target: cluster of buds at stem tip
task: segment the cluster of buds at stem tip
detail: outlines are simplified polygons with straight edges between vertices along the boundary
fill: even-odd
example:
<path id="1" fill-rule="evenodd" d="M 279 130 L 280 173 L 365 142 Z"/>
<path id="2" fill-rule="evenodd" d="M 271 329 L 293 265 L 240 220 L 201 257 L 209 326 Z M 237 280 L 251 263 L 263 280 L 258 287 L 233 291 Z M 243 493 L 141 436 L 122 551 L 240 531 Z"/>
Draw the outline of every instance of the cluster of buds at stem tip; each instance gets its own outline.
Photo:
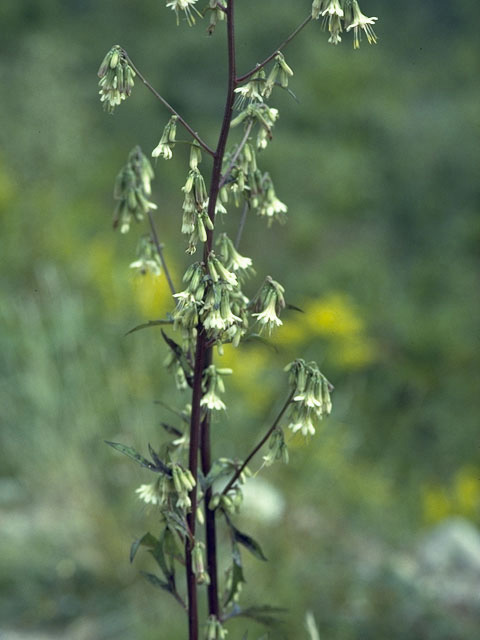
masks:
<path id="1" fill-rule="evenodd" d="M 203 396 L 200 405 L 209 410 L 215 410 L 217 411 L 226 409 L 225 405 L 218 395 L 225 392 L 225 386 L 221 376 L 232 374 L 232 369 L 222 368 L 218 368 L 214 365 L 211 365 L 203 371 L 202 386 Z"/>
<path id="2" fill-rule="evenodd" d="M 192 566 L 193 572 L 196 577 L 197 584 L 202 585 L 210 585 L 210 578 L 208 573 L 205 568 L 204 557 L 204 553 L 205 545 L 200 542 L 195 542 L 192 552 Z"/>
<path id="3" fill-rule="evenodd" d="M 277 427 L 273 432 L 269 440 L 268 449 L 267 453 L 263 456 L 264 466 L 271 466 L 276 461 L 280 460 L 287 464 L 289 460 L 288 449 L 285 440 L 284 432 L 281 428 Z"/>
<path id="4" fill-rule="evenodd" d="M 151 181 L 154 175 L 151 164 L 138 145 L 130 152 L 127 163 L 119 173 L 116 179 L 114 189 L 114 198 L 118 201 L 114 216 L 114 228 L 120 226 L 121 233 L 128 233 L 132 217 L 138 222 L 143 220 L 145 214 L 150 210 L 157 209 L 157 205 L 149 201 L 148 197 L 151 193 Z"/>
<path id="5" fill-rule="evenodd" d="M 184 469 L 179 465 L 174 462 L 171 466 L 172 470 L 172 475 L 174 486 L 177 496 L 176 507 L 186 511 L 190 510 L 191 502 L 188 494 L 192 491 L 196 483 L 194 478 L 189 469 Z"/>
<path id="6" fill-rule="evenodd" d="M 270 96 L 274 87 L 277 83 L 284 89 L 288 88 L 289 78 L 293 76 L 293 71 L 286 62 L 284 55 L 280 52 L 278 52 L 275 57 L 273 66 L 265 83 L 262 92 L 262 96 L 268 99 Z"/>
<path id="7" fill-rule="evenodd" d="M 135 72 L 128 62 L 125 52 L 119 45 L 114 45 L 106 55 L 99 68 L 98 72 L 101 101 L 106 111 L 113 113 L 115 106 L 119 105 L 126 97 L 130 96 L 134 83 Z"/>
<path id="8" fill-rule="evenodd" d="M 332 407 L 330 394 L 333 390 L 333 386 L 320 371 L 317 364 L 313 362 L 306 364 L 304 360 L 298 359 L 288 365 L 285 369 L 289 374 L 289 381 L 292 388 L 293 396 L 289 416 L 289 428 L 294 432 L 301 431 L 303 435 L 313 435 L 319 420 L 331 413 Z"/>
<path id="9" fill-rule="evenodd" d="M 270 334 L 274 328 L 283 324 L 279 317 L 280 313 L 285 308 L 284 291 L 284 287 L 274 280 L 268 275 L 259 292 L 252 302 L 252 308 L 254 312 L 252 316 L 257 318 L 257 322 L 260 324 L 260 331 L 266 328 Z"/>
<path id="10" fill-rule="evenodd" d="M 213 615 L 208 618 L 206 623 L 205 630 L 204 640 L 224 640 L 226 637 L 228 632 L 223 627 L 220 621 L 216 618 L 217 617 Z"/>
<path id="11" fill-rule="evenodd" d="M 137 249 L 137 259 L 130 264 L 130 268 L 137 270 L 142 275 L 150 273 L 156 276 L 159 276 L 161 272 L 161 261 L 154 243 L 150 235 L 147 234 L 140 237 Z"/>
<path id="12" fill-rule="evenodd" d="M 209 0 L 209 4 L 208 8 L 210 11 L 210 21 L 208 29 L 208 34 L 212 35 L 215 29 L 218 22 L 225 20 L 225 11 L 219 7 L 219 3 L 218 0 Z"/>
<path id="13" fill-rule="evenodd" d="M 176 124 L 178 119 L 178 115 L 172 115 L 164 129 L 163 133 L 159 142 L 151 154 L 154 158 L 162 157 L 167 160 L 172 158 L 172 151 L 175 145 L 176 139 Z"/>
<path id="14" fill-rule="evenodd" d="M 178 27 L 179 23 L 179 13 L 180 11 L 184 12 L 187 22 L 189 26 L 193 26 L 195 23 L 195 14 L 202 18 L 202 14 L 196 9 L 195 4 L 198 0 L 169 0 L 166 4 L 167 7 L 172 9 L 176 13 L 177 25 Z"/>
<path id="15" fill-rule="evenodd" d="M 231 126 L 235 127 L 243 123 L 247 126 L 252 120 L 254 124 L 258 124 L 257 145 L 257 149 L 265 149 L 268 143 L 272 138 L 272 129 L 279 115 L 278 110 L 269 106 L 262 102 L 256 102 L 251 104 L 231 121 Z"/>
<path id="16" fill-rule="evenodd" d="M 315 19 L 322 17 L 323 28 L 328 30 L 330 34 L 328 42 L 336 45 L 341 42 L 341 34 L 343 30 L 348 31 L 353 30 L 353 44 L 355 49 L 359 48 L 363 32 L 366 36 L 369 43 L 373 44 L 377 42 L 377 38 L 372 26 L 377 21 L 377 17 L 368 17 L 363 14 L 357 0 L 313 0 L 312 9 L 312 18 Z"/>

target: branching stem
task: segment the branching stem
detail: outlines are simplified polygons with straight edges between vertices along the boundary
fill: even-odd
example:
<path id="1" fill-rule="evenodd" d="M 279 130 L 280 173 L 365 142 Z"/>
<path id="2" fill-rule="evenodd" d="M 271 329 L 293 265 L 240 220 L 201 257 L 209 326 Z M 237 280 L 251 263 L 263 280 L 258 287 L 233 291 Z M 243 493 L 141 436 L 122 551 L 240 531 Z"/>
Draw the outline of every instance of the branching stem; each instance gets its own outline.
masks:
<path id="1" fill-rule="evenodd" d="M 271 54 L 262 62 L 257 64 L 255 67 L 245 74 L 237 78 L 237 83 L 241 83 L 247 80 L 259 70 L 268 64 L 272 60 L 273 60 L 277 53 L 283 50 L 303 29 L 312 19 L 311 13 L 275 50 L 272 54 Z"/>
<path id="2" fill-rule="evenodd" d="M 198 477 L 198 450 L 201 443 L 202 466 L 204 474 L 209 472 L 211 456 L 211 449 L 208 414 L 202 419 L 201 404 L 203 371 L 212 361 L 212 348 L 207 346 L 207 337 L 201 323 L 197 328 L 197 341 L 194 368 L 191 421 L 190 420 L 189 468 L 196 481 Z M 209 195 L 208 217 L 214 222 L 217 199 L 220 187 L 221 171 L 232 117 L 236 83 L 235 41 L 234 24 L 234 10 L 235 0 L 229 0 L 226 11 L 228 46 L 228 85 L 223 120 L 216 149 L 213 153 L 213 164 Z M 205 513 L 207 566 L 210 574 L 210 583 L 208 587 L 209 615 L 219 616 L 219 603 L 217 583 L 215 513 L 207 508 Z M 189 625 L 189 640 L 198 640 L 198 608 L 195 575 L 193 574 L 191 546 L 187 541 L 186 548 L 186 570 L 188 593 Z M 188 515 L 188 523 L 194 537 L 195 530 L 197 499 L 196 485 L 190 494 L 191 511 Z M 212 249 L 213 241 L 213 231 L 208 231 L 204 249 L 204 261 L 206 261 Z"/>
<path id="3" fill-rule="evenodd" d="M 176 294 L 176 291 L 169 271 L 166 262 L 163 251 L 163 247 L 159 240 L 152 214 L 149 209 L 148 214 L 151 231 L 151 235 L 154 243 L 162 265 L 169 287 L 173 296 Z"/>
<path id="4" fill-rule="evenodd" d="M 219 185 L 219 190 L 223 187 L 228 179 L 233 168 L 234 168 L 240 154 L 247 142 L 253 127 L 254 123 L 252 119 L 247 126 L 244 135 L 235 152 L 224 174 L 221 178 Z"/>
<path id="5" fill-rule="evenodd" d="M 262 439 L 247 457 L 240 467 L 237 470 L 222 492 L 222 496 L 226 495 L 238 479 L 250 461 L 263 446 L 277 427 L 280 421 L 285 413 L 293 398 L 295 392 L 292 391 L 282 408 L 274 422 L 270 428 Z"/>
<path id="6" fill-rule="evenodd" d="M 213 157 L 215 153 L 201 138 L 182 117 L 155 89 L 142 74 L 134 64 L 128 55 L 128 54 L 123 48 L 123 52 L 129 64 L 143 83 L 153 94 L 172 114 L 177 116 L 179 121 L 182 125 L 207 153 Z"/>

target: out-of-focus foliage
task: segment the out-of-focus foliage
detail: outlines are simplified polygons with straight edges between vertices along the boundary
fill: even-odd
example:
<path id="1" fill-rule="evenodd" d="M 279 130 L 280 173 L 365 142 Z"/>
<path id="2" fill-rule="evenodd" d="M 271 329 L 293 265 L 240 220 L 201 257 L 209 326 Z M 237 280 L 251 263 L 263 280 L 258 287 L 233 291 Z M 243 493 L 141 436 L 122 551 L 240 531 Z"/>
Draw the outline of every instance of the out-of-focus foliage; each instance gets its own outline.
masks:
<path id="1" fill-rule="evenodd" d="M 447 517 L 461 516 L 480 526 L 478 295 L 480 220 L 478 117 L 479 5 L 472 0 L 387 3 L 363 0 L 365 12 L 378 16 L 379 45 L 353 51 L 347 37 L 341 47 L 328 46 L 318 23 L 311 25 L 285 52 L 295 74 L 291 84 L 299 105 L 286 92 L 273 98 L 282 115 L 261 164 L 274 176 L 278 196 L 289 205 L 289 223 L 265 232 L 262 219 L 249 220 L 241 251 L 254 258 L 259 281 L 266 272 L 286 285 L 287 302 L 304 310 L 284 312 L 285 325 L 274 336 L 278 351 L 256 342 L 225 353 L 224 362 L 238 372 L 229 382 L 227 416 L 213 425 L 218 454 L 244 455 L 277 410 L 285 389 L 283 366 L 294 356 L 317 359 L 336 387 L 334 415 L 307 446 L 293 438 L 290 466 L 263 471 L 252 497 L 249 527 L 264 544 L 269 565 L 245 558 L 250 602 L 289 606 L 284 631 L 287 638 L 303 637 L 305 611 L 312 610 L 322 639 L 437 640 L 475 636 L 480 618 L 478 601 L 443 599 L 422 581 L 417 539 Z M 161 0 L 68 0 L 1 2 L 0 203 L 2 291 L 0 348 L 2 425 L 0 455 L 0 629 L 44 629 L 49 637 L 156 640 L 168 614 L 168 638 L 184 638 L 184 614 L 172 615 L 171 604 L 138 576 L 139 566 L 128 566 L 128 545 L 152 518 L 135 499 L 134 490 L 146 476 L 103 444 L 103 439 L 123 441 L 141 450 L 163 438 L 158 423 L 171 417 L 155 400 L 184 404 L 163 371 L 165 347 L 156 328 L 123 337 L 133 325 L 165 315 L 170 303 L 165 280 L 135 278 L 128 269 L 135 252 L 135 233 L 126 238 L 111 232 L 112 189 L 115 175 L 136 143 L 149 153 L 157 143 L 169 115 L 137 81 L 132 97 L 110 117 L 100 109 L 95 72 L 108 47 L 120 42 L 147 77 L 213 145 L 224 98 L 223 38 L 221 25 L 210 40 L 203 25 L 177 28 Z M 247 70 L 268 53 L 309 12 L 309 1 L 245 0 L 238 7 L 239 68 Z M 188 158 L 179 145 L 173 161 L 157 163 L 154 187 L 158 225 L 176 283 L 188 262 L 179 233 L 181 196 Z M 246 621 L 236 621 L 228 637 L 241 639 Z M 224 225 L 234 231 L 238 214 L 232 210 Z"/>

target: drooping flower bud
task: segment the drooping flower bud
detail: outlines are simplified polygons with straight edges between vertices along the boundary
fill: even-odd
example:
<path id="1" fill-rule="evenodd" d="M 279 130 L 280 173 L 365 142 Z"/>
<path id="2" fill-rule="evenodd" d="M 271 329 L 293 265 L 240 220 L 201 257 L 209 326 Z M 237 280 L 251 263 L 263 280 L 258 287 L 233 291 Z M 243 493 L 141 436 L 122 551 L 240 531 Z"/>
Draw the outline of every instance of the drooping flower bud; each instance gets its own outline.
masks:
<path id="1" fill-rule="evenodd" d="M 135 72 L 128 62 L 125 52 L 119 45 L 115 45 L 106 55 L 100 66 L 98 72 L 101 102 L 103 102 L 104 109 L 112 114 L 116 105 L 117 106 L 131 94 L 134 83 Z"/>

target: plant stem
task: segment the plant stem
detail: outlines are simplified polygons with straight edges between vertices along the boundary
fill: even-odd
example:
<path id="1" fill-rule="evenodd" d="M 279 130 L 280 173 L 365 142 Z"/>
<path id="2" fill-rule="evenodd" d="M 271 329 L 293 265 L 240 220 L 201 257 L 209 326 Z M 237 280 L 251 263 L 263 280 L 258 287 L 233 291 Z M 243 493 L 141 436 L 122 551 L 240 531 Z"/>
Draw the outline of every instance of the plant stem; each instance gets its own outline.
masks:
<path id="1" fill-rule="evenodd" d="M 223 187 L 227 180 L 242 150 L 247 142 L 251 132 L 253 125 L 253 120 L 251 120 L 246 128 L 245 133 L 234 154 L 224 174 L 221 178 L 219 186 L 219 190 Z"/>
<path id="2" fill-rule="evenodd" d="M 189 468 L 196 481 L 198 477 L 198 452 L 200 437 L 200 430 L 202 426 L 202 464 L 204 473 L 208 473 L 211 460 L 211 447 L 209 433 L 209 418 L 208 413 L 201 424 L 201 407 L 203 370 L 212 362 L 212 348 L 207 346 L 207 337 L 203 328 L 200 324 L 197 328 L 197 341 L 194 368 L 191 421 L 190 429 Z M 228 86 L 223 120 L 216 150 L 213 154 L 213 164 L 209 196 L 208 216 L 214 223 L 216 205 L 221 177 L 221 171 L 233 112 L 234 92 L 236 85 L 235 43 L 234 36 L 234 8 L 235 0 L 230 0 L 226 9 L 228 48 Z M 207 562 L 211 580 L 208 590 L 210 615 L 219 615 L 217 572 L 216 567 L 216 546 L 215 513 L 206 508 Z M 195 576 L 192 567 L 191 545 L 186 541 L 186 567 L 189 615 L 189 640 L 198 640 L 198 608 Z M 188 515 L 188 522 L 192 535 L 195 536 L 197 494 L 196 485 L 190 494 L 191 511 Z M 213 231 L 208 231 L 204 249 L 204 260 L 206 263 L 213 244 Z"/>
<path id="3" fill-rule="evenodd" d="M 123 48 L 122 50 L 129 64 L 143 83 L 153 94 L 172 114 L 177 116 L 179 121 L 182 125 L 192 136 L 206 152 L 213 156 L 215 153 L 200 137 L 184 119 L 180 115 L 154 88 L 147 80 L 134 64 L 126 51 Z"/>
<path id="4" fill-rule="evenodd" d="M 276 55 L 279 52 L 287 46 L 303 29 L 312 19 L 311 13 L 275 50 L 272 54 L 267 57 L 264 61 L 258 64 L 252 69 L 247 73 L 237 78 L 237 83 L 241 83 L 249 78 L 260 69 L 269 63 Z"/>
<path id="5" fill-rule="evenodd" d="M 200 403 L 202 396 L 202 377 L 205 366 L 206 352 L 205 344 L 206 338 L 203 328 L 199 325 L 195 359 L 192 398 L 192 405 L 190 429 L 189 462 L 189 468 L 197 484 L 198 478 L 198 455 L 200 431 L 201 409 Z M 186 574 L 188 601 L 189 629 L 189 640 L 198 640 L 198 610 L 196 577 L 193 571 L 192 560 L 192 541 L 188 538 L 185 544 L 186 566 Z M 191 503 L 191 509 L 187 516 L 187 523 L 193 541 L 195 537 L 197 501 L 197 485 L 196 483 L 189 495 Z"/>
<path id="6" fill-rule="evenodd" d="M 173 296 L 176 294 L 176 291 L 167 266 L 166 261 L 164 257 L 163 248 L 159 240 L 155 225 L 151 211 L 149 209 L 148 214 L 152 238 L 154 243 L 162 265 L 169 287 Z"/>
<path id="7" fill-rule="evenodd" d="M 235 244 L 235 248 L 238 250 L 243 233 L 249 209 L 249 207 L 247 200 L 244 204 L 237 233 Z"/>
<path id="8" fill-rule="evenodd" d="M 266 442 L 277 427 L 284 414 L 292 400 L 295 391 L 292 391 L 278 415 L 273 424 L 262 439 L 247 457 L 241 466 L 237 470 L 220 495 L 226 495 L 235 483 L 250 461 Z"/>

